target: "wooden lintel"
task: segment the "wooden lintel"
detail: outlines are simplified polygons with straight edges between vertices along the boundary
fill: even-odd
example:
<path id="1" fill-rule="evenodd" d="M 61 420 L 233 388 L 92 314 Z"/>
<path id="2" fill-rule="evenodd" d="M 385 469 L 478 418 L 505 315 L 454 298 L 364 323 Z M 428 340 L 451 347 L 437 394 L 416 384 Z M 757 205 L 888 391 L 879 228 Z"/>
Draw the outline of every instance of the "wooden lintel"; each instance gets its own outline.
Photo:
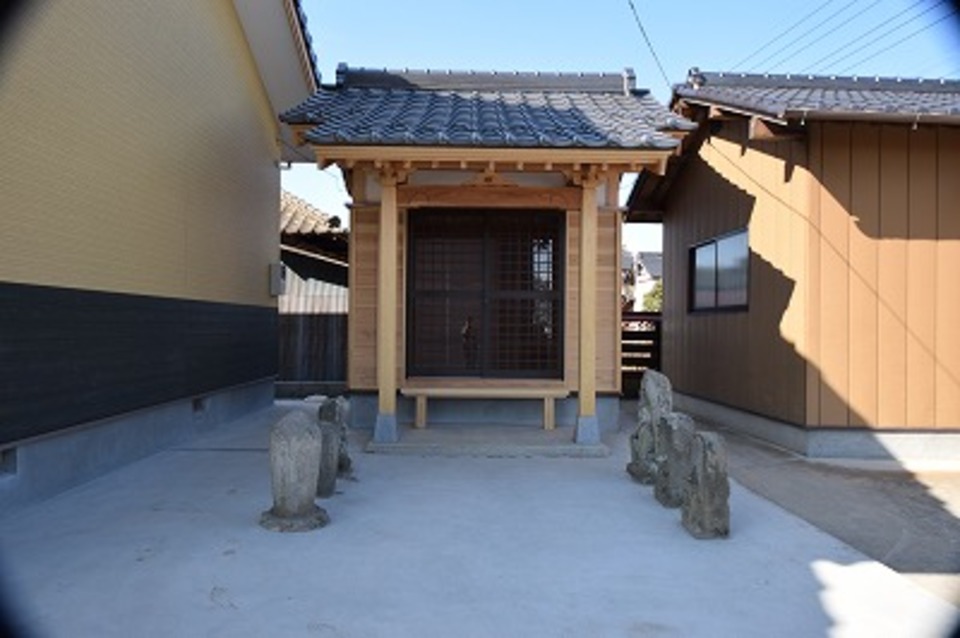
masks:
<path id="1" fill-rule="evenodd" d="M 561 149 L 473 148 L 469 149 L 445 147 L 368 147 L 313 145 L 313 150 L 318 159 L 355 167 L 370 166 L 377 170 L 388 165 L 410 172 L 421 169 L 440 169 L 493 171 L 514 170 L 528 172 L 583 171 L 593 166 L 599 171 L 635 171 L 657 164 L 673 153 L 673 149 L 640 150 L 618 149 Z"/>
<path id="2" fill-rule="evenodd" d="M 581 202 L 581 192 L 579 188 L 568 187 L 552 188 L 508 186 L 499 185 L 491 186 L 470 185 L 466 186 L 416 186 L 404 185 L 398 187 L 398 206 L 403 207 L 440 207 L 481 206 L 496 208 L 549 208 L 565 210 L 578 210 Z"/>
<path id="3" fill-rule="evenodd" d="M 802 129 L 798 129 L 771 122 L 758 117 L 751 117 L 749 121 L 749 130 L 748 139 L 752 141 L 776 141 L 796 139 L 801 139 L 804 133 Z"/>

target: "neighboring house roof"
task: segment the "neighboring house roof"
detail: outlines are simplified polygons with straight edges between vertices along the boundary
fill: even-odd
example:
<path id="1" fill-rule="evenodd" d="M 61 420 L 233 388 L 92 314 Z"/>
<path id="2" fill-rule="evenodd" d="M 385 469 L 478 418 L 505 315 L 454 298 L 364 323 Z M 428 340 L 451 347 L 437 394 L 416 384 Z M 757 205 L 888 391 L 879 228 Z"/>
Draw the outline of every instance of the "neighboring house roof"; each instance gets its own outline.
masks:
<path id="1" fill-rule="evenodd" d="M 308 202 L 283 189 L 281 195 L 280 218 L 280 230 L 281 234 L 318 235 L 329 233 L 342 233 L 339 218 L 325 213 Z"/>
<path id="2" fill-rule="evenodd" d="M 643 269 L 654 279 L 662 279 L 663 275 L 663 258 L 662 253 L 656 252 L 640 252 L 638 255 L 638 261 Z"/>
<path id="3" fill-rule="evenodd" d="M 665 108 L 650 96 L 648 91 L 634 88 L 635 79 L 630 69 L 622 74 L 558 74 L 351 69 L 344 64 L 338 68 L 336 86 L 325 86 L 300 105 L 282 114 L 280 119 L 291 125 L 313 125 L 303 138 L 318 145 L 433 146 L 496 148 L 672 149 L 679 143 L 671 133 L 693 130 L 695 125 Z"/>
<path id="4" fill-rule="evenodd" d="M 783 121 L 828 120 L 863 120 L 901 122 L 960 124 L 960 80 L 905 79 L 862 77 L 829 77 L 806 75 L 770 75 L 705 72 L 693 67 L 689 72 L 687 82 L 674 88 L 674 101 L 681 100 L 691 103 L 701 103 Z"/>
<path id="5" fill-rule="evenodd" d="M 324 213 L 308 202 L 282 189 L 281 194 L 279 227 L 281 235 L 281 254 L 283 262 L 303 279 L 318 279 L 346 286 L 348 278 L 349 231 L 339 227 L 339 218 Z"/>

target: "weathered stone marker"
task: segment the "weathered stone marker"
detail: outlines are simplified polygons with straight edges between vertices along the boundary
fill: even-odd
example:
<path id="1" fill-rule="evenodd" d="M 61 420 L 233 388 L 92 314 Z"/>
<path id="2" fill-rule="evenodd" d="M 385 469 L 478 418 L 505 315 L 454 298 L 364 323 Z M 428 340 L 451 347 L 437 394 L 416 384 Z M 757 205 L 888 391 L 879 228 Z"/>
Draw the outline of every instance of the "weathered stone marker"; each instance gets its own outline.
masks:
<path id="1" fill-rule="evenodd" d="M 308 531 L 325 525 L 330 521 L 327 512 L 315 504 L 315 500 L 319 471 L 321 447 L 321 431 L 311 415 L 302 411 L 295 411 L 285 416 L 272 427 L 270 433 L 270 461 L 273 507 L 261 515 L 260 525 L 274 531 L 289 532 Z"/>
<path id="2" fill-rule="evenodd" d="M 692 418 L 682 413 L 671 413 L 660 418 L 656 433 L 656 475 L 654 485 L 654 496 L 664 507 L 675 508 L 682 506 L 686 479 L 690 472 L 691 462 L 690 452 L 695 432 L 695 426 Z"/>
<path id="3" fill-rule="evenodd" d="M 347 427 L 349 412 L 349 401 L 343 397 L 329 398 L 323 395 L 317 398 L 319 404 L 318 417 L 321 423 L 329 422 L 337 425 L 339 433 L 338 438 L 337 473 L 341 476 L 349 475 L 352 466 L 352 462 L 348 450 Z"/>
<path id="4" fill-rule="evenodd" d="M 338 463 L 341 435 L 340 426 L 334 422 L 321 420 L 319 424 L 320 434 L 319 468 L 316 489 L 316 496 L 322 498 L 329 498 L 334 495 L 338 473 Z"/>
<path id="5" fill-rule="evenodd" d="M 701 539 L 723 537 L 728 537 L 730 526 L 729 497 L 730 491 L 725 446 L 722 437 L 716 433 L 698 432 L 693 439 L 691 447 L 692 466 L 685 485 L 682 509 L 682 524 L 693 537 Z"/>
<path id="6" fill-rule="evenodd" d="M 630 437 L 631 460 L 626 467 L 628 473 L 642 484 L 654 484 L 657 470 L 655 455 L 656 425 L 662 417 L 672 412 L 672 389 L 669 379 L 661 373 L 651 370 L 645 370 L 639 392 L 638 417 L 638 427 Z"/>

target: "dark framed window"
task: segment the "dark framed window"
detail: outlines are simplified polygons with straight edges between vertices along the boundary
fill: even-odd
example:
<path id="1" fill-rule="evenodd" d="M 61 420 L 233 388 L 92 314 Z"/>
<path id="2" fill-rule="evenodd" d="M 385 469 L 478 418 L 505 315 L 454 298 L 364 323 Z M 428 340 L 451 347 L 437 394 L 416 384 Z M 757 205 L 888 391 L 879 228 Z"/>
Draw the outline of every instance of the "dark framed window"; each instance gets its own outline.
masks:
<path id="1" fill-rule="evenodd" d="M 689 303 L 691 311 L 746 309 L 748 305 L 749 245 L 747 231 L 743 229 L 697 245 L 690 249 L 690 296 Z"/>
<path id="2" fill-rule="evenodd" d="M 408 221 L 407 330 L 407 373 L 412 376 L 457 376 L 559 378 L 563 377 L 564 219 L 563 211 L 496 210 L 430 210 L 410 210 Z"/>

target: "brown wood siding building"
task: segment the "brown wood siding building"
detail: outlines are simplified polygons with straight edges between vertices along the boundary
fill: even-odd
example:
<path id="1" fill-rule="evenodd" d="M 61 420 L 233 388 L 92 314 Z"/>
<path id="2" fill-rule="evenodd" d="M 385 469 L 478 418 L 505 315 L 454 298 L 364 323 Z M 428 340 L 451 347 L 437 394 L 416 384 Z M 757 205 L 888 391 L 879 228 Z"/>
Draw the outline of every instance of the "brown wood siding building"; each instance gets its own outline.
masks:
<path id="1" fill-rule="evenodd" d="M 843 121 L 806 121 L 803 136 L 777 141 L 751 140 L 748 117 L 727 117 L 708 124 L 714 129 L 677 179 L 666 202 L 664 220 L 665 282 L 664 369 L 680 392 L 794 424 L 812 427 L 862 427 L 884 429 L 960 429 L 960 291 L 954 278 L 960 263 L 960 190 L 956 170 L 960 163 L 960 130 L 957 126 Z M 749 236 L 749 308 L 741 311 L 689 312 L 687 294 L 692 245 L 745 227 Z"/>

